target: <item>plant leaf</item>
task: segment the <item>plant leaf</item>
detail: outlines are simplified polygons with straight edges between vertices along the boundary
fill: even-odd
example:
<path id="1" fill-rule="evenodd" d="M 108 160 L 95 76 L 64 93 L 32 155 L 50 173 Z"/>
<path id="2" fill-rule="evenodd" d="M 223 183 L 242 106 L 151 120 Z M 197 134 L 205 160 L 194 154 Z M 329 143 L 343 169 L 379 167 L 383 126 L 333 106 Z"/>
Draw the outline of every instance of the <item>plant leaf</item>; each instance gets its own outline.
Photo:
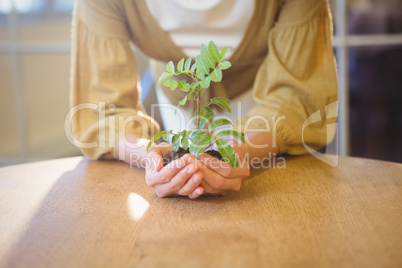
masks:
<path id="1" fill-rule="evenodd" d="M 216 133 L 216 137 L 220 137 L 229 136 L 231 140 L 232 138 L 233 137 L 234 137 L 242 141 L 242 143 L 245 143 L 245 139 L 243 135 L 240 133 L 236 131 L 230 129 L 226 129 L 221 131 L 217 134 Z"/>
<path id="2" fill-rule="evenodd" d="M 191 58 L 187 58 L 186 62 L 185 60 L 184 69 L 186 70 L 190 70 L 191 64 Z"/>
<path id="3" fill-rule="evenodd" d="M 219 66 L 220 69 L 223 70 L 227 69 L 231 67 L 231 63 L 228 61 L 224 61 L 220 63 Z"/>
<path id="4" fill-rule="evenodd" d="M 205 78 L 205 74 L 200 72 L 196 74 L 196 76 L 199 80 L 203 80 L 201 79 Z"/>
<path id="5" fill-rule="evenodd" d="M 158 133 L 149 141 L 149 143 L 147 145 L 146 151 L 148 152 L 149 149 L 154 142 L 159 139 L 168 132 L 166 131 L 162 131 Z"/>
<path id="6" fill-rule="evenodd" d="M 187 130 L 187 134 L 188 138 L 190 138 L 193 132 L 197 130 Z"/>
<path id="7" fill-rule="evenodd" d="M 224 110 L 231 112 L 231 109 L 228 103 L 229 100 L 225 98 L 221 97 L 216 97 L 212 99 L 211 99 L 209 103 L 207 104 L 214 104 L 218 106 Z"/>
<path id="8" fill-rule="evenodd" d="M 224 159 L 231 167 L 236 168 L 238 165 L 238 161 L 234 150 L 227 141 L 221 139 L 217 139 L 216 142 L 216 143 L 218 150 L 221 154 Z"/>
<path id="9" fill-rule="evenodd" d="M 199 129 L 203 129 L 206 123 L 213 117 L 214 117 L 215 114 L 213 112 L 209 112 L 211 113 L 208 113 L 200 117 Z"/>
<path id="10" fill-rule="evenodd" d="M 205 133 L 206 132 L 197 129 L 195 130 L 193 130 L 189 135 L 190 139 L 193 140 L 194 140 L 195 136 L 201 132 Z"/>
<path id="11" fill-rule="evenodd" d="M 172 61 L 170 61 L 166 66 L 166 70 L 170 73 L 174 74 L 175 73 L 175 69 L 174 65 Z"/>
<path id="12" fill-rule="evenodd" d="M 191 86 L 189 85 L 191 84 L 185 83 L 187 84 L 183 84 L 185 85 L 181 88 L 180 89 L 185 92 L 188 92 L 189 91 Z"/>
<path id="13" fill-rule="evenodd" d="M 210 68 L 213 69 L 215 68 L 215 62 L 209 54 L 208 48 L 203 44 L 201 44 L 201 57 L 203 62 L 205 66 Z"/>
<path id="14" fill-rule="evenodd" d="M 177 88 L 179 88 L 179 89 L 183 87 L 186 82 L 186 81 L 187 80 L 183 79 L 179 82 L 178 81 Z"/>
<path id="15" fill-rule="evenodd" d="M 188 95 L 186 95 L 180 102 L 179 100 L 179 104 L 182 106 L 185 105 L 185 104 L 187 100 Z"/>
<path id="16" fill-rule="evenodd" d="M 210 79 L 214 82 L 221 82 L 222 78 L 222 73 L 221 69 L 218 68 L 216 69 L 209 75 Z"/>
<path id="17" fill-rule="evenodd" d="M 210 86 L 211 79 L 208 75 L 207 77 L 203 78 L 200 82 L 201 87 L 204 88 L 209 88 Z"/>
<path id="18" fill-rule="evenodd" d="M 177 111 L 180 107 L 182 105 L 178 104 L 175 109 L 174 112 L 175 117 L 177 113 Z"/>
<path id="19" fill-rule="evenodd" d="M 165 81 L 167 79 L 173 76 L 174 74 L 166 72 L 164 72 L 159 78 L 157 85 L 159 85 Z"/>
<path id="20" fill-rule="evenodd" d="M 178 134 L 175 134 L 172 138 L 172 143 L 171 143 L 173 151 L 176 152 L 177 152 L 180 146 L 180 136 L 182 135 Z"/>
<path id="21" fill-rule="evenodd" d="M 178 83 L 176 80 L 172 79 L 170 79 L 166 80 L 163 84 L 164 85 L 171 88 L 171 90 L 173 90 L 177 87 Z"/>
<path id="22" fill-rule="evenodd" d="M 193 73 L 197 67 L 196 63 L 194 63 L 191 68 L 192 69 L 190 69 Z"/>
<path id="23" fill-rule="evenodd" d="M 164 140 L 167 142 L 169 142 L 169 138 L 171 133 L 172 135 L 172 130 L 169 131 L 163 135 L 162 139 L 163 137 L 163 141 Z"/>
<path id="24" fill-rule="evenodd" d="M 213 60 L 215 60 L 217 62 L 221 61 L 220 60 L 220 55 L 219 50 L 215 43 L 212 41 L 211 40 L 208 46 L 208 51 Z"/>
<path id="25" fill-rule="evenodd" d="M 188 148 L 189 143 L 189 139 L 187 130 L 183 130 L 181 133 L 182 137 L 181 141 L 181 145 L 184 150 L 187 150 Z"/>
<path id="26" fill-rule="evenodd" d="M 188 92 L 190 88 L 190 84 L 187 83 L 185 79 L 181 80 L 179 83 L 178 81 L 177 88 L 179 88 L 181 91 Z"/>
<path id="27" fill-rule="evenodd" d="M 200 110 L 201 110 L 201 114 L 204 115 L 208 113 L 213 113 L 213 111 L 210 107 L 203 105 L 205 106 L 202 106 Z"/>
<path id="28" fill-rule="evenodd" d="M 221 119 L 216 120 L 210 124 L 208 129 L 210 133 L 211 132 L 216 128 L 220 126 L 227 125 L 229 124 L 232 125 L 232 122 L 229 120 L 225 118 L 221 118 Z"/>
<path id="29" fill-rule="evenodd" d="M 193 91 L 194 91 L 200 83 L 200 81 L 196 81 L 198 82 L 193 83 L 190 88 L 192 92 Z"/>
<path id="30" fill-rule="evenodd" d="M 196 70 L 197 74 L 199 74 L 197 73 L 208 75 L 209 73 L 209 68 L 205 66 L 200 55 L 197 55 L 196 59 L 195 59 L 197 67 L 197 72 Z"/>
<path id="31" fill-rule="evenodd" d="M 177 67 L 178 71 L 182 72 L 183 70 L 184 58 L 183 58 L 178 62 Z"/>
<path id="32" fill-rule="evenodd" d="M 192 134 L 193 138 L 191 138 L 191 143 L 189 149 L 189 150 L 191 154 L 195 154 L 194 153 L 197 147 L 198 142 L 203 138 L 208 135 L 209 136 L 210 136 L 208 132 L 203 132 L 205 131 L 198 130 L 196 134 L 196 135 L 193 136 L 194 133 Z"/>
<path id="33" fill-rule="evenodd" d="M 220 57 L 220 61 L 223 61 L 225 56 L 226 56 L 227 53 L 231 50 L 230 47 L 226 46 L 222 48 Z"/>
<path id="34" fill-rule="evenodd" d="M 207 147 L 211 145 L 216 139 L 216 137 L 211 135 L 207 135 L 209 136 L 204 137 L 198 141 L 195 147 L 194 153 L 193 153 L 196 157 L 198 156 L 205 151 Z"/>
<path id="35" fill-rule="evenodd" d="M 211 100 L 221 100 L 227 102 L 231 101 L 230 100 L 226 98 L 222 97 L 215 97 Z"/>
<path id="36" fill-rule="evenodd" d="M 194 135 L 191 141 L 194 142 L 198 142 L 198 140 L 199 140 L 206 135 L 208 135 L 208 132 L 200 130 L 197 130 L 197 132 L 195 136 Z"/>

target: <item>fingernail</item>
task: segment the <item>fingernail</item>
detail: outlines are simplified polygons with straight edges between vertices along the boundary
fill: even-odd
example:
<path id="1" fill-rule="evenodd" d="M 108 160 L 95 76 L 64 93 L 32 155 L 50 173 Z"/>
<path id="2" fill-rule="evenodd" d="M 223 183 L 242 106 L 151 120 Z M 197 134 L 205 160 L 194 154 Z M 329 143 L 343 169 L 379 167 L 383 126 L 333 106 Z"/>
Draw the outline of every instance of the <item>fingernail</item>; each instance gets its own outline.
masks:
<path id="1" fill-rule="evenodd" d="M 183 168 L 180 172 L 182 173 L 186 173 L 188 168 L 189 167 L 187 167 Z"/>
<path id="2" fill-rule="evenodd" d="M 197 183 L 197 185 L 200 181 L 201 180 L 200 177 L 196 176 L 193 178 L 194 183 Z"/>
<path id="3" fill-rule="evenodd" d="M 178 168 L 183 168 L 185 165 L 184 161 L 182 160 L 180 160 L 178 164 Z"/>
<path id="4" fill-rule="evenodd" d="M 189 166 L 187 169 L 187 173 L 190 174 L 194 173 L 195 169 L 195 167 L 193 166 Z"/>
<path id="5" fill-rule="evenodd" d="M 200 189 L 197 189 L 195 192 L 196 195 L 201 195 L 202 193 Z"/>

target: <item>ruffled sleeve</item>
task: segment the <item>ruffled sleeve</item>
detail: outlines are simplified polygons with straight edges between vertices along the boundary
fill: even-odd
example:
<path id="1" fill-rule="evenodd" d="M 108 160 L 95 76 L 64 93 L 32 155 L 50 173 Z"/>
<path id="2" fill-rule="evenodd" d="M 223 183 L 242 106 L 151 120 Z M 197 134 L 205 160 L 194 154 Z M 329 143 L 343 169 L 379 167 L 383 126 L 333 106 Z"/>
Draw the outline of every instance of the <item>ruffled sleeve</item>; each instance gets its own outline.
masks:
<path id="1" fill-rule="evenodd" d="M 119 9 L 118 1 L 85 1 L 76 1 L 73 19 L 72 45 L 71 86 L 70 99 L 71 107 L 69 118 L 66 122 L 66 133 L 71 133 L 69 139 L 73 141 L 83 154 L 92 159 L 117 159 L 117 144 L 119 139 L 129 134 L 139 134 L 148 139 L 153 133 L 159 130 L 158 124 L 146 114 L 139 100 L 138 77 L 135 59 L 129 43 L 130 39 Z"/>
<path id="2" fill-rule="evenodd" d="M 335 132 L 333 117 L 336 112 L 338 91 L 335 61 L 331 43 L 332 29 L 329 10 L 326 1 L 302 1 L 286 1 L 282 7 L 276 23 L 269 33 L 268 42 L 269 51 L 256 76 L 253 90 L 254 98 L 257 104 L 240 123 L 241 131 L 245 132 L 249 129 L 269 132 L 273 135 L 279 148 L 280 153 L 297 154 L 302 154 L 308 151 L 307 147 L 317 149 L 327 144 L 333 139 Z"/>

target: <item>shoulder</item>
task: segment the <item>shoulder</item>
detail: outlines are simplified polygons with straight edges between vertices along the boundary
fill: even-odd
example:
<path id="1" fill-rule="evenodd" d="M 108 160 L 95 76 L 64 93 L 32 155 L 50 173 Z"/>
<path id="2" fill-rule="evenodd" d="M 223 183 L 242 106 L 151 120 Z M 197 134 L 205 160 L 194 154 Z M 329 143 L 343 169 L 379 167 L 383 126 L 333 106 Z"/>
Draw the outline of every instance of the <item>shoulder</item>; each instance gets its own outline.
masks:
<path id="1" fill-rule="evenodd" d="M 127 39 L 127 35 L 125 23 L 126 24 L 125 4 L 123 0 L 77 0 L 79 18 L 91 32 L 105 36 L 121 38 Z"/>
<path id="2" fill-rule="evenodd" d="M 281 8 L 280 8 L 277 20 L 278 24 L 289 25 L 302 24 L 311 20 L 315 18 L 320 11 L 327 6 L 327 0 L 283 0 L 281 4 Z"/>

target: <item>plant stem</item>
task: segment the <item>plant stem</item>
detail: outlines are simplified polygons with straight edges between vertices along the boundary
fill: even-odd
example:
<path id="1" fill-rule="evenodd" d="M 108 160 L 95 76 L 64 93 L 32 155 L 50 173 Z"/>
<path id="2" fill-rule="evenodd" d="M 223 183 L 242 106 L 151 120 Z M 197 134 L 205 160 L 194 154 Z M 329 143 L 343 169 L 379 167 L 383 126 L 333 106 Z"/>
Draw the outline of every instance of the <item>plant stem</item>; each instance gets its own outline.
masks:
<path id="1" fill-rule="evenodd" d="M 197 101 L 197 114 L 196 117 L 197 115 L 196 119 L 197 125 L 197 130 L 199 130 L 200 116 L 200 93 L 197 93 L 196 97 Z"/>
<path id="2" fill-rule="evenodd" d="M 187 72 L 183 72 L 185 71 L 181 72 L 181 73 L 186 75 L 191 78 L 194 82 L 195 82 L 199 81 L 192 75 Z"/>

